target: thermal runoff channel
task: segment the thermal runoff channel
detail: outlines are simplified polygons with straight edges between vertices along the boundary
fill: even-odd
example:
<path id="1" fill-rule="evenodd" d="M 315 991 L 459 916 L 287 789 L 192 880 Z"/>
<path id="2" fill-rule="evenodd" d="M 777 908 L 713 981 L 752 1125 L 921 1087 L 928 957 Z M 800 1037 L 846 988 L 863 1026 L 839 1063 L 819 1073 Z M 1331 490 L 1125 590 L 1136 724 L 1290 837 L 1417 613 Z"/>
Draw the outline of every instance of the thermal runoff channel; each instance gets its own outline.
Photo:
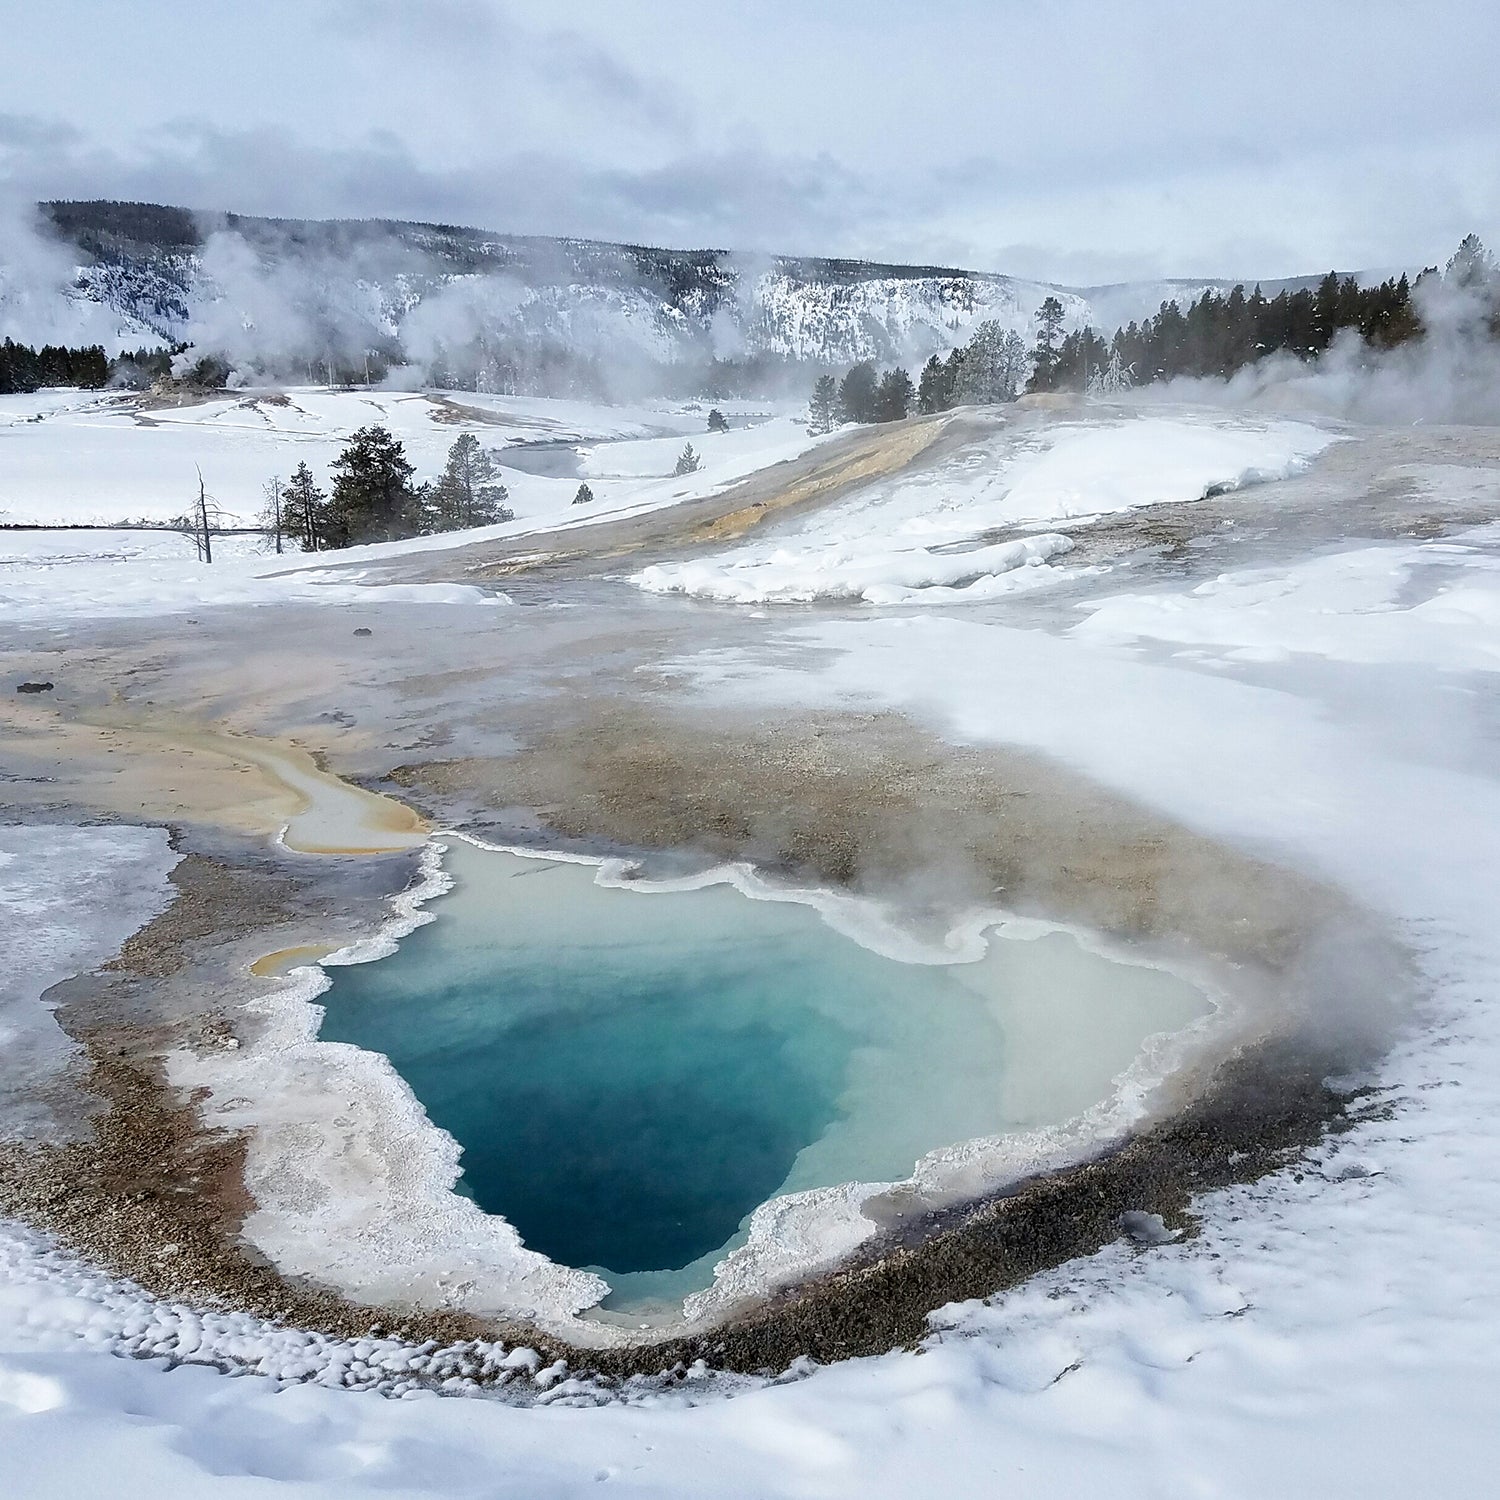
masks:
<path id="1" fill-rule="evenodd" d="M 1112 961 L 1059 932 L 990 941 L 983 957 L 967 962 L 899 962 L 839 933 L 809 904 L 749 898 L 729 882 L 676 891 L 597 883 L 595 868 L 457 845 L 446 856 L 456 886 L 433 903 L 436 920 L 407 936 L 391 958 L 334 970 L 321 1036 L 386 1054 L 434 1121 L 463 1146 L 461 1190 L 514 1225 L 528 1246 L 560 1263 L 598 1271 L 613 1289 L 605 1308 L 674 1300 L 712 1283 L 715 1263 L 744 1239 L 750 1214 L 771 1197 L 838 1184 L 903 1180 L 923 1155 L 956 1143 L 1064 1122 L 1107 1096 L 1148 1035 L 1184 1027 L 1209 1009 L 1201 992 L 1160 968 Z"/>

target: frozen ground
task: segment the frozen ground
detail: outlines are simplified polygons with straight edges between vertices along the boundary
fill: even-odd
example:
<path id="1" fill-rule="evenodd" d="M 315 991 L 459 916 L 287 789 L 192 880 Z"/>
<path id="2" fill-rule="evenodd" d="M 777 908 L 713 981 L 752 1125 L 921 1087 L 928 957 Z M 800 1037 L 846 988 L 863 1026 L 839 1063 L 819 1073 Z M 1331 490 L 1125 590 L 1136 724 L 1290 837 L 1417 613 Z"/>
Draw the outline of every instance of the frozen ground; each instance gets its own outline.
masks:
<path id="1" fill-rule="evenodd" d="M 163 522 L 185 512 L 196 495 L 198 469 L 229 524 L 253 525 L 263 506 L 263 485 L 274 476 L 286 480 L 298 463 L 306 461 L 326 490 L 329 466 L 356 428 L 378 422 L 402 441 L 421 481 L 438 475 L 451 442 L 469 431 L 490 449 L 537 442 L 579 444 L 588 454 L 586 466 L 601 504 L 660 503 L 737 476 L 808 446 L 807 429 L 784 408 L 766 429 L 767 407 L 724 403 L 732 431 L 710 435 L 703 404 L 679 403 L 617 407 L 574 401 L 454 392 L 449 395 L 291 388 L 283 392 L 228 392 L 192 406 L 158 406 L 139 398 L 101 393 L 48 391 L 0 398 L 0 523 L 104 524 L 141 520 Z M 564 520 L 578 480 L 541 477 L 508 468 L 503 476 L 520 522 Z M 704 461 L 688 485 L 662 486 L 688 437 Z M 610 459 L 599 457 L 600 444 L 609 445 Z"/>
<path id="2" fill-rule="evenodd" d="M 805 452 L 817 443 L 798 418 L 726 406 L 732 430 L 707 434 L 704 409 L 697 404 L 620 408 L 546 399 L 292 390 L 282 400 L 235 393 L 191 407 L 147 409 L 136 399 L 57 391 L 0 399 L 0 528 L 34 524 L 99 527 L 75 531 L 0 530 L 0 621 L 180 613 L 219 605 L 405 599 L 436 603 L 492 604 L 498 596 L 458 584 L 378 584 L 354 565 L 556 527 L 640 514 L 712 492 L 754 471 Z M 189 509 L 200 468 L 227 526 L 255 525 L 268 477 L 286 478 L 304 460 L 327 489 L 327 468 L 356 427 L 382 422 L 403 441 L 421 479 L 435 476 L 458 433 L 471 432 L 499 455 L 515 521 L 469 532 L 349 549 L 315 559 L 292 551 L 278 556 L 261 536 L 230 535 L 215 539 L 213 566 L 200 563 L 190 539 L 169 531 L 109 528 L 108 521 L 165 522 Z M 505 445 L 537 442 L 567 445 L 596 494 L 592 504 L 574 507 L 578 477 L 549 477 L 506 466 Z M 691 475 L 675 477 L 672 471 L 689 435 L 701 464 Z"/>
<path id="3" fill-rule="evenodd" d="M 1500 732 L 1493 706 L 1500 536 L 1487 527 L 1444 538 L 1299 549 L 1294 534 L 1277 538 L 1278 557 L 1224 572 L 1076 578 L 1057 608 L 1013 613 L 1005 596 L 956 609 L 940 594 L 920 613 L 775 614 L 755 645 L 679 650 L 669 674 L 708 716 L 720 705 L 903 711 L 957 742 L 1012 745 L 1046 754 L 1196 829 L 1332 880 L 1381 917 L 1412 952 L 1425 1000 L 1418 1022 L 1378 1071 L 1356 1127 L 1293 1169 L 1201 1200 L 1198 1237 L 1148 1248 L 1126 1240 L 992 1301 L 944 1308 L 924 1349 L 823 1368 L 780 1384 L 697 1382 L 592 1410 L 594 1394 L 544 1371 L 541 1410 L 476 1399 L 387 1399 L 335 1389 L 353 1364 L 401 1379 L 389 1348 L 323 1345 L 253 1325 L 156 1307 L 11 1235 L 0 1246 L 0 1451 L 26 1497 L 106 1494 L 555 1496 L 908 1497 L 933 1493 L 1232 1497 L 1482 1495 L 1497 1457 L 1495 1351 L 1500 1342 Z M 95 962 L 116 938 L 48 913 L 71 896 L 56 880 L 20 918 L 55 934 L 29 960 L 42 976 Z M 1374 985 L 1357 952 L 1335 953 L 1329 1027 L 1357 1027 Z M 204 1353 L 233 1339 L 266 1373 L 235 1380 L 172 1358 Z M 1192 473 L 1215 485 L 1269 462 L 1246 450 Z M 1001 524 L 1056 525 L 1057 510 L 962 521 L 961 537 Z"/>
<path id="4" fill-rule="evenodd" d="M 643 589 L 743 603 L 852 599 L 874 604 L 973 601 L 1045 581 L 1057 571 L 1049 565 L 1072 550 L 1071 540 L 1051 527 L 1157 503 L 1196 500 L 1209 491 L 1228 492 L 1295 473 L 1332 440 L 1332 434 L 1306 424 L 1205 414 L 1057 424 L 1018 439 L 1005 429 L 918 476 L 902 475 L 818 512 L 792 533 L 690 561 L 651 566 L 636 576 Z M 1026 530 L 1024 538 L 989 544 L 987 537 L 999 531 Z"/>

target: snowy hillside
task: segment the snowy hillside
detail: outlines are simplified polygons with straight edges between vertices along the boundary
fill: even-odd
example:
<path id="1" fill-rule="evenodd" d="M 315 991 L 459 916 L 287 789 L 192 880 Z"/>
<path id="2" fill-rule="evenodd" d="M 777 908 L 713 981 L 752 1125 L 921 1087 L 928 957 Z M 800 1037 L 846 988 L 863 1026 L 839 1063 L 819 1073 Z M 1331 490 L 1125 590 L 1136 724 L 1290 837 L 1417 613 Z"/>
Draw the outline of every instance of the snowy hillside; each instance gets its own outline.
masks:
<path id="1" fill-rule="evenodd" d="M 900 275 L 878 274 L 888 268 L 870 267 L 867 274 L 842 282 L 779 268 L 756 278 L 751 290 L 750 311 L 742 329 L 747 350 L 800 360 L 848 363 L 864 359 L 914 362 L 965 343 L 978 323 L 992 319 L 1027 338 L 1035 310 L 1048 295 L 1056 295 L 1063 304 L 1068 327 L 1081 326 L 1092 319 L 1086 299 L 1042 283 L 963 272 Z"/>
<path id="2" fill-rule="evenodd" d="M 0 254 L 0 332 L 30 344 L 63 337 L 98 340 L 109 350 L 184 342 L 240 366 L 283 376 L 325 374 L 328 363 L 360 369 L 367 359 L 428 367 L 433 383 L 477 384 L 494 389 L 555 387 L 558 362 L 598 361 L 611 367 L 660 367 L 719 360 L 846 364 L 862 359 L 910 364 L 965 342 L 977 323 L 991 318 L 1029 338 L 1034 311 L 1048 294 L 1060 297 L 1069 327 L 1100 320 L 1084 294 L 1030 280 L 958 269 L 777 257 L 746 259 L 724 251 L 675 251 L 574 240 L 525 238 L 445 226 L 373 221 L 316 223 L 205 215 L 150 204 L 48 204 L 51 223 L 30 255 Z"/>
<path id="3" fill-rule="evenodd" d="M 620 396 L 704 389 L 706 372 L 730 388 L 765 390 L 782 366 L 848 366 L 861 359 L 910 367 L 967 342 L 977 324 L 992 319 L 1030 341 L 1036 309 L 1050 295 L 1063 305 L 1065 330 L 1089 325 L 1104 332 L 1152 316 L 1166 300 L 1185 306 L 1208 289 L 1228 291 L 1227 280 L 1153 281 L 1074 289 L 985 271 L 840 260 L 757 256 L 506 235 L 452 226 L 383 221 L 290 221 L 193 212 L 155 205 L 104 202 L 46 204 L 42 233 L 9 234 L 0 241 L 0 334 L 24 343 L 100 343 L 110 352 L 183 343 L 224 361 L 243 383 L 381 378 L 394 368 L 405 382 L 487 391 Z M 1269 295 L 1317 281 L 1262 282 Z"/>

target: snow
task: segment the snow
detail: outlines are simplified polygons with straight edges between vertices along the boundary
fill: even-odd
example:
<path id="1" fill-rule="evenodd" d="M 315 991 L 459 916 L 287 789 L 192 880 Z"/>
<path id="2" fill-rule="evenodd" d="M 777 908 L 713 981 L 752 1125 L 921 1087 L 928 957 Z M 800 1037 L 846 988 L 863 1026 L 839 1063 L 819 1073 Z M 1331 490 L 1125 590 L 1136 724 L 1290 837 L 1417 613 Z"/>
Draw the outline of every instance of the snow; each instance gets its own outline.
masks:
<path id="1" fill-rule="evenodd" d="M 975 597 L 992 591 L 997 581 L 1015 582 L 1008 575 L 1024 568 L 1042 569 L 1051 559 L 1072 550 L 1073 544 L 1066 536 L 1052 534 L 939 555 L 922 547 L 865 552 L 837 543 L 819 548 L 777 547 L 768 551 L 758 549 L 753 562 L 722 558 L 648 567 L 635 579 L 646 591 L 683 593 L 697 597 L 742 603 L 809 602 L 820 599 L 852 599 L 874 604 L 910 603 L 934 590 L 949 598 L 961 588 Z"/>
<path id="2" fill-rule="evenodd" d="M 136 398 L 76 391 L 0 397 L 0 523 L 106 524 L 143 519 L 163 522 L 186 511 L 197 493 L 198 470 L 229 524 L 253 524 L 264 503 L 263 486 L 274 475 L 286 480 L 299 462 L 306 462 L 326 489 L 328 468 L 357 428 L 378 422 L 402 441 L 421 479 L 436 476 L 455 437 L 470 431 L 489 449 L 527 441 L 597 441 L 641 437 L 662 429 L 700 433 L 706 423 L 699 413 L 671 406 L 611 408 L 580 402 L 476 395 L 291 389 L 283 392 L 227 393 L 193 405 L 160 408 Z M 570 499 L 576 484 L 505 474 L 515 493 L 548 496 L 556 509 Z M 474 420 L 453 406 L 485 412 L 489 420 Z"/>
<path id="3" fill-rule="evenodd" d="M 163 531 L 100 530 L 80 532 L 0 532 L 0 623 L 54 623 L 65 619 L 155 617 L 225 606 L 308 602 L 333 605 L 378 600 L 431 604 L 496 606 L 509 602 L 504 595 L 465 585 L 439 583 L 402 585 L 375 581 L 362 570 L 332 571 L 326 564 L 335 554 L 317 554 L 318 564 L 299 554 L 275 555 L 259 539 L 240 536 L 214 538 L 214 563 L 200 562 L 190 537 Z"/>
<path id="4" fill-rule="evenodd" d="M 991 320 L 1031 341 L 1036 310 L 1050 294 L 1063 305 L 1065 330 L 1096 321 L 1084 296 L 1051 285 L 999 275 L 866 276 L 854 281 L 809 281 L 781 269 L 756 276 L 749 292 L 749 307 L 736 334 L 748 352 L 847 366 L 859 360 L 921 362 L 928 356 L 965 344 L 979 323 Z"/>
<path id="5" fill-rule="evenodd" d="M 1231 491 L 1297 472 L 1334 439 L 1332 434 L 1304 423 L 1204 416 L 1061 424 L 1024 437 L 1005 428 L 934 469 L 867 487 L 850 501 L 820 510 L 793 532 L 706 557 L 648 567 L 634 578 L 643 589 L 739 603 L 800 603 L 823 599 L 854 599 L 877 605 L 973 601 L 1055 580 L 1064 572 L 1048 565 L 1074 546 L 1066 536 L 1053 532 L 986 546 L 987 533 L 1002 529 L 1033 529 L 1162 502 L 1199 500 L 1209 489 Z"/>
<path id="6" fill-rule="evenodd" d="M 1372 1106 L 1352 1132 L 1316 1152 L 1313 1169 L 1211 1196 L 1199 1240 L 1138 1256 L 1124 1245 L 1041 1278 L 995 1305 L 950 1310 L 939 1363 L 865 1372 L 870 1400 L 895 1425 L 918 1387 L 936 1397 L 935 1421 L 905 1446 L 864 1428 L 839 1481 L 896 1494 L 941 1452 L 946 1473 L 995 1472 L 984 1464 L 1024 1464 L 1029 1487 L 1045 1494 L 1107 1470 L 1123 1493 L 1403 1493 L 1416 1484 L 1451 1493 L 1475 1492 L 1493 1456 L 1493 1382 L 1486 1373 L 1500 1329 L 1500 1116 L 1496 1112 L 1500 1059 L 1500 943 L 1493 917 L 1500 891 L 1500 803 L 1492 747 L 1462 770 L 1447 766 L 1446 724 L 1430 725 L 1419 746 L 1394 728 L 1425 683 L 1432 654 L 1397 638 L 1384 666 L 1399 674 L 1354 714 L 1336 713 L 1338 693 L 1302 697 L 1296 676 L 1269 686 L 1263 657 L 1243 682 L 1226 657 L 1212 676 L 1194 661 L 1154 661 L 1100 646 L 1084 631 L 1066 638 L 961 619 L 925 617 L 805 626 L 779 635 L 779 670 L 724 654 L 676 664 L 739 705 L 841 704 L 916 712 L 951 737 L 1041 750 L 1202 830 L 1332 878 L 1389 920 L 1413 953 L 1428 993 L 1420 1027 L 1379 1070 Z M 1477 612 L 1449 624 L 1469 641 L 1440 655 L 1486 672 L 1493 627 Z M 1239 638 L 1291 650 L 1302 626 L 1294 614 L 1281 632 L 1251 613 Z M 1291 565 L 1283 582 L 1316 598 L 1316 574 Z M 1336 623 L 1344 617 L 1337 566 L 1325 598 Z M 1349 663 L 1335 686 L 1354 692 L 1364 667 Z M 846 1390 L 861 1377 L 842 1370 L 820 1388 Z M 844 1409 L 828 1426 L 849 1434 L 858 1418 Z"/>
<path id="7" fill-rule="evenodd" d="M 0 530 L 0 621 L 180 613 L 219 605 L 402 599 L 429 604 L 494 604 L 505 596 L 465 585 L 384 583 L 380 565 L 397 556 L 627 516 L 711 494 L 749 473 L 799 455 L 822 442 L 792 415 L 751 414 L 728 402 L 732 431 L 710 435 L 699 404 L 617 408 L 578 402 L 455 393 L 451 400 L 489 413 L 492 422 L 453 421 L 449 397 L 401 393 L 295 390 L 275 399 L 249 393 L 147 412 L 138 401 L 66 390 L 0 399 L 0 525 L 103 526 L 77 531 Z M 577 479 L 542 477 L 501 465 L 516 520 L 500 525 L 308 556 L 292 550 L 277 556 L 258 535 L 215 538 L 213 565 L 200 564 L 190 539 L 173 532 L 112 528 L 106 523 L 145 518 L 157 526 L 187 510 L 196 493 L 198 466 L 229 525 L 255 523 L 265 480 L 306 461 L 326 486 L 326 469 L 356 427 L 382 423 L 403 441 L 421 476 L 439 471 L 451 441 L 466 430 L 487 446 L 538 441 L 577 444 L 596 493 L 592 505 L 574 507 Z M 697 472 L 679 478 L 671 473 L 687 432 L 703 459 Z"/>
<path id="8" fill-rule="evenodd" d="M 833 704 L 914 714 L 950 738 L 1044 752 L 1194 828 L 1335 881 L 1384 920 L 1410 951 L 1424 995 L 1416 1025 L 1378 1069 L 1352 1129 L 1262 1183 L 1206 1195 L 1197 1236 L 1145 1249 L 1139 1234 L 991 1301 L 943 1309 L 924 1348 L 761 1381 L 718 1383 L 694 1371 L 671 1393 L 640 1386 L 599 1410 L 569 1409 L 604 1397 L 523 1351 L 501 1354 L 543 1411 L 487 1400 L 389 1400 L 329 1387 L 359 1383 L 410 1396 L 408 1354 L 376 1339 L 332 1347 L 301 1334 L 155 1304 L 8 1230 L 0 1243 L 0 1452 L 28 1499 L 79 1494 L 570 1496 L 894 1497 L 931 1493 L 1231 1496 L 1486 1494 L 1496 1456 L 1495 1351 L 1500 1338 L 1500 804 L 1491 702 L 1500 537 L 1487 529 L 1443 544 L 1358 545 L 1231 574 L 1200 587 L 1098 598 L 1062 633 L 1008 626 L 938 601 L 921 614 L 779 624 L 757 653 L 698 652 L 673 664 L 710 710 L 723 698 L 767 712 Z M 117 940 L 71 919 L 33 971 L 47 976 L 97 962 Z M 217 1353 L 264 1372 L 236 1380 L 175 1360 Z M 1367 976 L 1354 963 L 1345 1004 L 1357 1016 Z M 919 520 L 923 500 L 882 519 Z M 1044 492 L 1024 502 L 1048 525 Z"/>
<path id="9" fill-rule="evenodd" d="M 0 1051 L 6 1062 L 0 1077 L 0 1118 L 7 1135 L 57 1137 L 59 1125 L 37 1084 L 61 1074 L 78 1050 L 53 1019 L 43 995 L 51 986 L 112 954 L 127 936 L 157 914 L 171 894 L 164 877 L 176 862 L 165 830 L 132 828 L 0 827 L 0 927 L 6 955 L 7 986 L 0 994 Z"/>
<path id="10" fill-rule="evenodd" d="M 1073 633 L 1090 641 L 1126 643 L 1147 640 L 1211 649 L 1228 660 L 1275 662 L 1299 654 L 1364 664 L 1396 663 L 1425 665 L 1441 671 L 1500 671 L 1500 561 L 1493 550 L 1500 537 L 1493 528 L 1472 534 L 1473 542 L 1398 544 L 1340 551 L 1286 568 L 1230 573 L 1196 587 L 1186 594 L 1120 595 L 1089 604 L 1090 615 Z"/>
<path id="11" fill-rule="evenodd" d="M 991 318 L 1029 338 L 1035 311 L 1049 294 L 1060 299 L 1068 328 L 1101 323 L 1086 294 L 1036 281 L 997 274 L 933 271 L 894 275 L 895 267 L 867 266 L 857 275 L 825 274 L 804 264 L 726 257 L 696 285 L 666 296 L 661 288 L 589 263 L 591 247 L 572 268 L 569 242 L 559 242 L 552 272 L 462 271 L 422 253 L 422 227 L 409 226 L 405 252 L 395 243 L 339 261 L 317 251 L 262 260 L 236 232 L 214 232 L 201 248 L 83 266 L 50 257 L 44 267 L 19 266 L 0 280 L 0 331 L 32 343 L 68 334 L 67 342 L 102 341 L 109 351 L 181 341 L 224 354 L 236 365 L 292 357 L 309 346 L 309 321 L 357 360 L 373 339 L 398 338 L 410 359 L 424 363 L 465 344 L 482 328 L 496 345 L 554 343 L 597 358 L 610 370 L 685 358 L 758 356 L 845 365 L 861 360 L 917 362 L 965 342 L 977 323 Z M 10 235 L 11 256 L 27 247 Z"/>

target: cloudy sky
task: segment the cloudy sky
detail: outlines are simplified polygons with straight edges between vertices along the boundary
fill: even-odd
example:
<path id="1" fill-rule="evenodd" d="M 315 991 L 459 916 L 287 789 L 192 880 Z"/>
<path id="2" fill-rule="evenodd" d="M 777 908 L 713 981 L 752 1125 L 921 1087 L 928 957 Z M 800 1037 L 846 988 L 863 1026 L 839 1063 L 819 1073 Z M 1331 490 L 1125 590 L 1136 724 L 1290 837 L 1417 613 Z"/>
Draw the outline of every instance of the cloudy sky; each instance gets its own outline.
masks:
<path id="1" fill-rule="evenodd" d="M 954 0 L 927 6 L 908 0 L 546 0 L 0 0 L 6 85 L 0 96 L 0 190 L 12 197 L 129 197 L 287 216 L 390 216 L 658 243 L 953 263 L 1082 283 L 1167 274 L 1261 276 L 1435 262 L 1469 229 L 1500 242 L 1500 5 L 1493 0 L 1247 0 L 1234 6 L 1209 0 Z"/>

